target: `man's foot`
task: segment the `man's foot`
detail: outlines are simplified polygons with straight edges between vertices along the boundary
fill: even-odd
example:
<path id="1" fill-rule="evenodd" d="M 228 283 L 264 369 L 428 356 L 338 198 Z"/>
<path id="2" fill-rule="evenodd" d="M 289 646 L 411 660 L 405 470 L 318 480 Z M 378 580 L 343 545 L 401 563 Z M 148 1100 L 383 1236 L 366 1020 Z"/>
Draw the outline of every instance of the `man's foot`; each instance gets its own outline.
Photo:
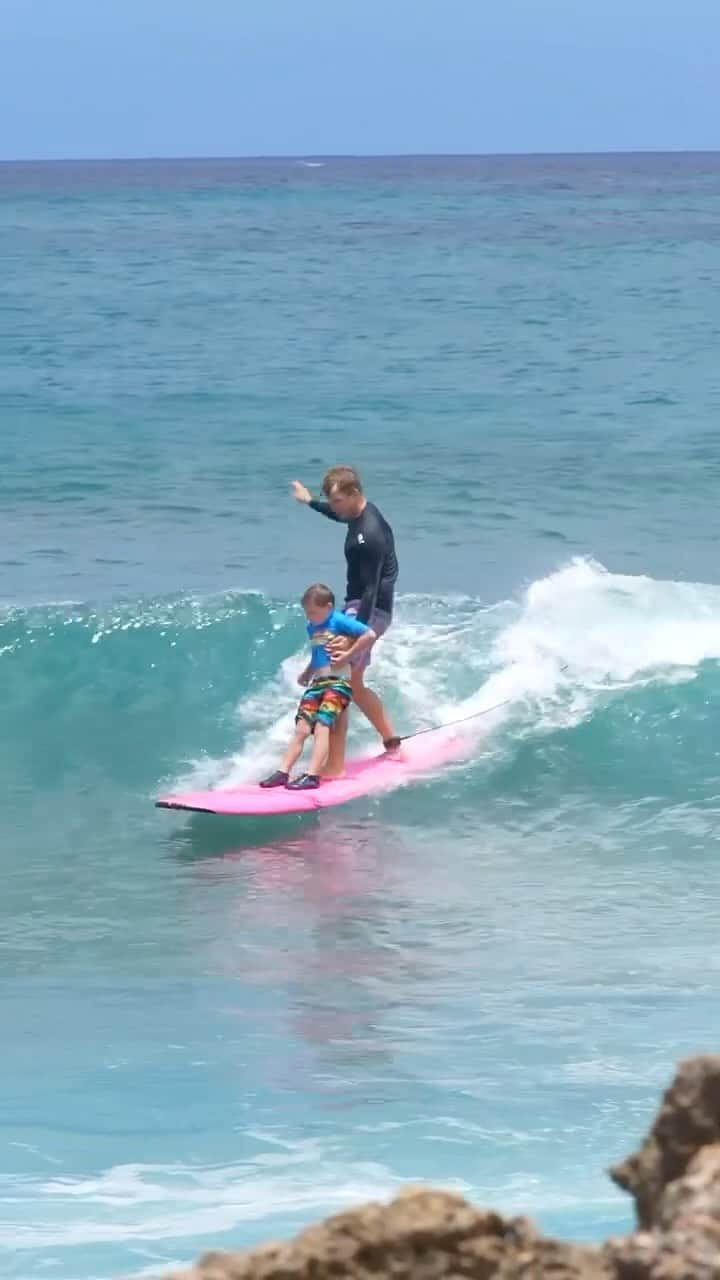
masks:
<path id="1" fill-rule="evenodd" d="M 390 753 L 400 750 L 402 743 L 402 739 L 398 736 L 392 736 L 392 737 L 385 739 L 383 743 L 386 752 Z"/>
<path id="2" fill-rule="evenodd" d="M 320 784 L 319 776 L 313 774 L 305 773 L 300 775 L 295 779 L 286 783 L 287 789 L 294 790 L 302 790 L 317 789 Z"/>
<path id="3" fill-rule="evenodd" d="M 289 777 L 288 771 L 277 770 L 268 777 L 258 783 L 260 787 L 268 789 L 287 785 Z"/>

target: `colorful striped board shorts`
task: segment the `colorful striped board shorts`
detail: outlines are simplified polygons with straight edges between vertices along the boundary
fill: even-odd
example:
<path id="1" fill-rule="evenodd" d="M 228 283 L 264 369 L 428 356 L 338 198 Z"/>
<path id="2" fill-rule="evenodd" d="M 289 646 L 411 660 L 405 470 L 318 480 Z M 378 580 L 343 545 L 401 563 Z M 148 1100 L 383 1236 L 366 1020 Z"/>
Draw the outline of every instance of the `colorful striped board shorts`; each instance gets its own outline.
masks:
<path id="1" fill-rule="evenodd" d="M 313 727 L 318 721 L 331 729 L 341 714 L 349 706 L 352 699 L 351 685 L 348 680 L 336 677 L 322 677 L 316 679 L 310 684 L 301 698 L 296 717 L 296 722 L 303 719 Z"/>

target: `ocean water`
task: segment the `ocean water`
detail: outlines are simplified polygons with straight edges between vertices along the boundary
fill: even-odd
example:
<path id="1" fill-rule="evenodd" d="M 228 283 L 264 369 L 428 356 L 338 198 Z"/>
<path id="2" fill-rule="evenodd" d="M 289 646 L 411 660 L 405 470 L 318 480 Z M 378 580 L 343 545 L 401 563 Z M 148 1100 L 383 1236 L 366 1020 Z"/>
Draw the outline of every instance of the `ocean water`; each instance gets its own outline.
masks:
<path id="1" fill-rule="evenodd" d="M 417 1181 L 443 1185 L 572 1237 L 593 1240 L 630 1225 L 630 1207 L 603 1172 L 641 1139 L 678 1056 L 717 1048 L 720 587 L 718 583 L 720 156 L 668 156 L 0 165 L 0 754 L 5 812 L 0 858 L 0 1275 L 78 1280 L 155 1275 L 211 1246 L 235 1247 L 286 1235 L 322 1214 Z M 325 465 L 353 461 L 395 528 L 402 569 L 396 623 L 378 648 L 371 673 L 404 733 L 469 714 L 469 759 L 433 778 L 314 817 L 239 821 L 155 811 L 156 794 L 186 784 L 231 785 L 272 763 L 290 725 L 304 638 L 297 594 L 317 576 L 343 588 L 342 533 L 288 499 L 291 478 L 317 483 Z M 358 719 L 353 748 L 373 741 Z"/>

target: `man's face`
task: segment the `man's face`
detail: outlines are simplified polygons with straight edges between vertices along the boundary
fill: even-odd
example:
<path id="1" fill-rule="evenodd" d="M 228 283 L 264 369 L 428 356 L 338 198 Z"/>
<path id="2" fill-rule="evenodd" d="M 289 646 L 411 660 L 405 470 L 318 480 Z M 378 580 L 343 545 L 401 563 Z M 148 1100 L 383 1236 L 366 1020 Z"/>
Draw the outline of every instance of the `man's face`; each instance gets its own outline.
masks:
<path id="1" fill-rule="evenodd" d="M 328 495 L 328 500 L 335 514 L 341 519 L 351 519 L 358 513 L 361 497 L 359 491 L 343 492 L 334 484 Z"/>

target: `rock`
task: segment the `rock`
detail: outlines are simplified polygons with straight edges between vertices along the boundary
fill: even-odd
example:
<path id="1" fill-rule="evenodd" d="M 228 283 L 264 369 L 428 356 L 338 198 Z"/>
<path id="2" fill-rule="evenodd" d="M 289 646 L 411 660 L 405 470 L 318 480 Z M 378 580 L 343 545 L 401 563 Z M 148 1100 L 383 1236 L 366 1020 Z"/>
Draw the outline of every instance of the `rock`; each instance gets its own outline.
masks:
<path id="1" fill-rule="evenodd" d="M 287 1245 L 273 1245 L 239 1255 L 208 1254 L 194 1268 L 175 1280 L 338 1280 L 342 1276 L 358 1280 L 378 1280 L 388 1276 L 396 1280 L 434 1280 L 467 1277 L 477 1280 L 588 1280 L 612 1280 L 612 1274 L 600 1250 L 558 1243 L 541 1238 L 532 1224 L 524 1219 L 505 1219 L 494 1212 L 478 1209 L 456 1194 L 426 1189 L 406 1189 L 387 1205 L 373 1204 L 331 1217 L 321 1225 L 310 1227 Z"/>
<path id="2" fill-rule="evenodd" d="M 674 1081 L 664 1095 L 658 1116 L 640 1151 L 612 1169 L 610 1174 L 617 1184 L 634 1195 L 638 1220 L 641 1227 L 652 1227 L 665 1186 L 683 1175 L 691 1159 L 703 1146 L 720 1141 L 720 1055 L 703 1055 L 681 1063 Z"/>
<path id="3" fill-rule="evenodd" d="M 292 1242 L 268 1245 L 241 1254 L 211 1253 L 173 1280 L 469 1280 L 720 1280 L 720 1056 L 703 1056 L 683 1062 L 664 1098 L 655 1122 L 640 1151 L 610 1171 L 615 1182 L 633 1195 L 640 1229 L 626 1237 L 610 1240 L 602 1247 L 572 1245 L 542 1237 L 531 1221 L 476 1208 L 456 1194 L 423 1188 L 406 1189 L 388 1204 L 370 1204 L 335 1216 L 300 1233 Z"/>
<path id="4" fill-rule="evenodd" d="M 624 1239 L 609 1242 L 605 1250 L 620 1280 L 720 1280 L 720 1143 L 699 1149 L 691 1159 L 683 1176 L 669 1183 L 654 1206 L 655 1226 L 653 1230 L 639 1231 Z"/>

